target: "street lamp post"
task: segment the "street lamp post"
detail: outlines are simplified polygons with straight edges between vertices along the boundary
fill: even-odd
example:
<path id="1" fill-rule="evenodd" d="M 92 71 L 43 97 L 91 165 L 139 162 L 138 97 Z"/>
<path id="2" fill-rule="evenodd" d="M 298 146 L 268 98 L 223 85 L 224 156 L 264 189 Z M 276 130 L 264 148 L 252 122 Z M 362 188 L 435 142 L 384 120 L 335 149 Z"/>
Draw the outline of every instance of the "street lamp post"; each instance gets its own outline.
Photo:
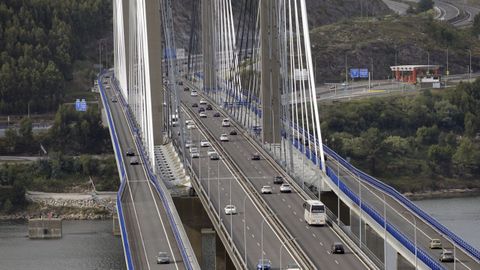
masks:
<path id="1" fill-rule="evenodd" d="M 472 68 L 472 54 L 471 49 L 468 49 L 469 53 L 469 82 L 471 82 Z"/>
<path id="2" fill-rule="evenodd" d="M 264 237 L 263 236 L 263 232 L 264 222 L 266 221 L 266 217 L 274 216 L 276 214 L 272 214 L 268 215 L 262 219 L 261 226 L 261 259 L 263 263 L 264 257 L 264 251 L 263 247 L 265 246 L 263 246 L 264 240 L 263 242 Z"/>
<path id="3" fill-rule="evenodd" d="M 247 252 L 246 235 L 246 200 L 248 197 L 249 196 L 245 195 L 243 203 L 244 219 L 244 257 L 245 269 L 248 269 L 247 256 Z"/>
<path id="4" fill-rule="evenodd" d="M 288 239 L 282 242 L 281 245 L 279 253 L 280 253 L 280 269 L 284 269 L 282 267 L 282 250 L 285 244 L 288 242 L 297 239 L 294 237 L 289 239 Z"/>
<path id="5" fill-rule="evenodd" d="M 403 214 L 405 214 L 405 213 L 409 215 L 413 218 L 414 224 L 414 245 L 415 253 L 414 251 L 415 257 L 415 270 L 416 270 L 418 265 L 417 264 L 417 228 L 416 217 L 412 214 L 410 212 L 404 211 Z"/>
<path id="6" fill-rule="evenodd" d="M 427 50 L 427 74 L 430 74 L 430 54 Z"/>
<path id="7" fill-rule="evenodd" d="M 384 260 L 385 270 L 387 266 L 387 221 L 386 202 L 386 198 L 384 193 L 382 191 L 383 201 L 383 207 L 384 225 Z"/>

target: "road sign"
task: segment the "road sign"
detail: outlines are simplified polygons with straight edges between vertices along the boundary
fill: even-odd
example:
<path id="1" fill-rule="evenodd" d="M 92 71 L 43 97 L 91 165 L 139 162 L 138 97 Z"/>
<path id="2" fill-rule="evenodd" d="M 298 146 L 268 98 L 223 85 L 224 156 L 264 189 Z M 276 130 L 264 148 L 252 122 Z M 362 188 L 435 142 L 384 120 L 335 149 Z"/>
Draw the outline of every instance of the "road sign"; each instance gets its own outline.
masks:
<path id="1" fill-rule="evenodd" d="M 350 76 L 352 79 L 355 78 L 359 78 L 359 69 L 357 68 L 351 68 L 350 71 Z"/>
<path id="2" fill-rule="evenodd" d="M 369 77 L 369 73 L 368 69 L 359 69 L 359 77 L 362 78 L 367 78 Z"/>
<path id="3" fill-rule="evenodd" d="M 85 99 L 82 99 L 80 103 L 80 111 L 84 111 L 84 113 L 87 109 L 87 104 Z"/>
<path id="4" fill-rule="evenodd" d="M 80 108 L 81 104 L 80 99 L 76 99 L 75 104 L 75 109 L 76 111 L 80 111 Z"/>

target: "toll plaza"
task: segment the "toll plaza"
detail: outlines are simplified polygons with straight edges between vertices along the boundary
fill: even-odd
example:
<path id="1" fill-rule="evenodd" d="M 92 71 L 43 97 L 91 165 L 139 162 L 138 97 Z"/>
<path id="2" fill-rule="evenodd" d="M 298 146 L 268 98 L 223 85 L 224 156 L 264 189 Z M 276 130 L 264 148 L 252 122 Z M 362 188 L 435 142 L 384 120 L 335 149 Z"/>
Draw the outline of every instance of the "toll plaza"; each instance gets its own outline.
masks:
<path id="1" fill-rule="evenodd" d="M 393 76 L 395 80 L 407 83 L 415 84 L 425 82 L 433 83 L 436 82 L 440 82 L 441 75 L 440 74 L 440 65 L 400 65 L 398 66 L 390 66 L 392 73 L 393 71 Z"/>

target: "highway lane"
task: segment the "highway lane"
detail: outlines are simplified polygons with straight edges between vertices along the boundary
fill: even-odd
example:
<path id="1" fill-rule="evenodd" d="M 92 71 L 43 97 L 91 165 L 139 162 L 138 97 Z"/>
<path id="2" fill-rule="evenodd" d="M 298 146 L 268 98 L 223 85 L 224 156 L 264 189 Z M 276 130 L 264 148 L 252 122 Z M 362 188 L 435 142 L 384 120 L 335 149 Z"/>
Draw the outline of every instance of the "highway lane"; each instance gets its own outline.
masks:
<path id="1" fill-rule="evenodd" d="M 186 138 L 191 140 L 198 148 L 200 152 L 200 157 L 192 159 L 188 150 L 187 155 L 196 173 L 199 177 L 202 186 L 210 197 L 212 204 L 220 215 L 225 228 L 233 233 L 233 239 L 234 243 L 238 248 L 243 258 L 245 254 L 244 244 L 246 239 L 247 261 L 248 265 L 247 269 L 254 269 L 259 259 L 261 259 L 262 249 L 261 250 L 262 222 L 263 222 L 263 250 L 264 258 L 271 260 L 274 269 L 280 269 L 280 257 L 284 267 L 289 263 L 296 263 L 290 253 L 283 247 L 279 238 L 273 231 L 268 222 L 264 222 L 264 218 L 244 189 L 240 185 L 237 179 L 222 158 L 219 160 L 210 160 L 207 155 L 207 151 L 213 148 L 220 152 L 214 147 L 200 147 L 200 141 L 206 137 L 199 129 L 195 129 L 187 131 Z M 224 208 L 228 204 L 232 204 L 237 207 L 238 215 L 225 215 Z M 174 134 L 178 134 L 179 128 L 174 129 Z M 185 115 L 184 119 L 191 119 L 191 117 Z M 178 144 L 178 136 L 176 140 Z"/>
<path id="2" fill-rule="evenodd" d="M 441 250 L 430 250 L 429 243 L 432 238 L 441 239 L 444 247 L 449 249 L 453 249 L 453 245 L 443 236 L 436 231 L 429 225 L 419 218 L 418 218 L 405 207 L 387 194 L 383 197 L 382 192 L 367 183 L 357 181 L 357 176 L 353 174 L 330 159 L 327 159 L 327 166 L 340 173 L 340 177 L 349 188 L 358 194 L 362 194 L 362 201 L 372 207 L 382 216 L 384 211 L 384 198 L 386 203 L 387 221 L 398 229 L 408 237 L 414 243 L 415 227 L 417 236 L 417 246 L 427 252 L 434 259 L 439 258 Z M 457 249 L 455 253 L 458 260 L 455 266 L 456 269 L 480 269 L 480 264 L 476 262 L 462 251 Z M 443 263 L 442 265 L 448 269 L 454 269 L 454 263 Z"/>
<path id="3" fill-rule="evenodd" d="M 133 140 L 133 136 L 129 129 L 125 115 L 122 109 L 119 97 L 117 102 L 112 102 L 111 98 L 116 94 L 113 89 L 107 89 L 106 92 L 111 111 L 124 160 L 127 176 L 127 181 L 125 192 L 122 197 L 122 201 L 127 231 L 127 232 L 135 269 L 185 269 L 184 263 L 175 239 L 163 205 L 153 185 L 147 179 L 144 167 L 141 164 L 137 165 L 129 165 L 129 158 L 124 155 L 127 149 L 135 147 Z M 173 262 L 168 265 L 160 265 L 156 264 L 156 257 L 159 251 L 167 252 Z M 135 148 L 135 154 L 139 150 Z"/>
<path id="4" fill-rule="evenodd" d="M 333 242 L 340 241 L 339 238 L 330 227 L 312 227 L 308 226 L 303 219 L 303 200 L 297 193 L 287 194 L 279 194 L 279 187 L 272 184 L 273 176 L 280 174 L 263 158 L 259 161 L 254 161 L 250 160 L 251 155 L 257 151 L 254 148 L 243 136 L 238 135 L 236 136 L 230 136 L 230 141 L 222 144 L 226 149 L 250 180 L 258 192 L 263 185 L 271 185 L 274 189 L 274 194 L 268 195 L 262 195 L 268 204 L 278 216 L 291 234 L 295 237 L 302 248 L 318 268 L 331 269 L 364 269 L 366 268 L 360 260 L 347 247 L 347 253 L 343 255 L 332 255 L 330 252 L 330 247 Z M 217 136 L 217 141 L 220 133 L 227 133 L 232 128 L 221 128 L 221 118 L 212 118 L 210 113 L 208 118 L 201 120 L 211 132 Z M 182 94 L 182 100 L 188 104 L 198 103 L 200 98 L 190 97 L 188 91 Z"/>

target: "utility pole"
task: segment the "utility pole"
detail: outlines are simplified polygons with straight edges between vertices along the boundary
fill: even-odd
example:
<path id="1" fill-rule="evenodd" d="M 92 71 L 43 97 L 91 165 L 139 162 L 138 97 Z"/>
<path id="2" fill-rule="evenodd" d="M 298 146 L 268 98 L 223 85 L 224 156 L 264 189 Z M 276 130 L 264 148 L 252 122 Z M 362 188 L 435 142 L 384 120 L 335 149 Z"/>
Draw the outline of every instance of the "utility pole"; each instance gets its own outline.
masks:
<path id="1" fill-rule="evenodd" d="M 447 48 L 446 68 L 446 78 L 445 85 L 446 87 L 448 83 L 449 73 L 449 48 Z"/>
<path id="2" fill-rule="evenodd" d="M 348 86 L 348 66 L 347 57 L 347 53 L 345 53 L 345 82 Z"/>

